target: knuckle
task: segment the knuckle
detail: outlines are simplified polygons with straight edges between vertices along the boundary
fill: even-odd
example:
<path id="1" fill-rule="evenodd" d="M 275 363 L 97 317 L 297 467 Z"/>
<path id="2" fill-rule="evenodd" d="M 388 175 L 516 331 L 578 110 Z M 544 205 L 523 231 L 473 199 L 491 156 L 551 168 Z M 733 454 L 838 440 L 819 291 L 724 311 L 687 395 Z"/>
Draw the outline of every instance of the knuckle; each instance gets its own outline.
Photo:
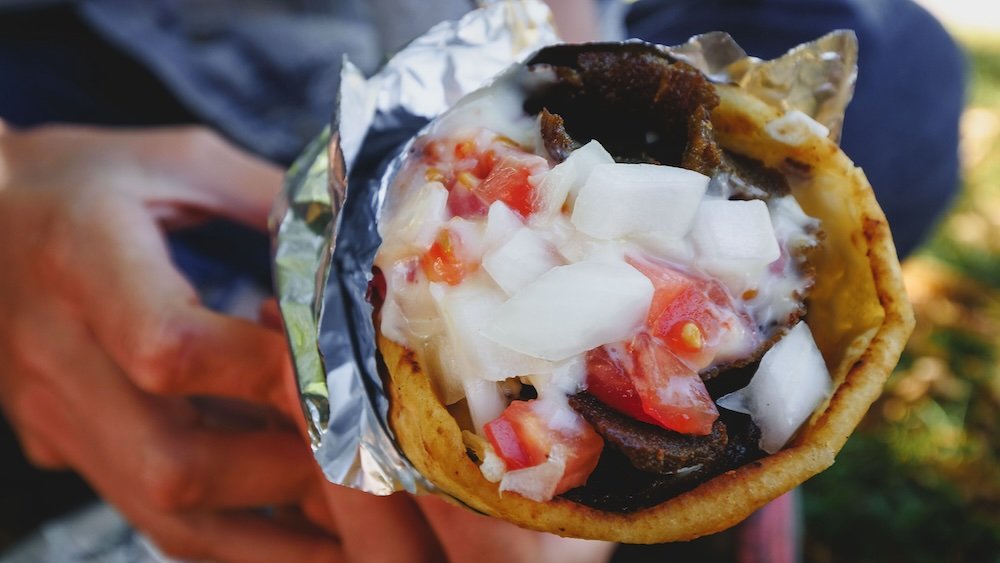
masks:
<path id="1" fill-rule="evenodd" d="M 49 393 L 42 387 L 28 386 L 15 392 L 11 402 L 11 420 L 17 431 L 17 435 L 26 459 L 34 465 L 44 469 L 61 469 L 67 466 L 50 442 L 45 438 L 42 428 L 52 423 L 45 414 L 60 406 L 54 403 Z"/>
<path id="2" fill-rule="evenodd" d="M 175 449 L 170 447 L 157 450 L 155 454 L 148 456 L 142 477 L 144 494 L 150 505 L 159 510 L 166 512 L 178 512 L 198 507 L 204 497 L 204 489 L 192 465 Z"/>
<path id="3" fill-rule="evenodd" d="M 214 154 L 223 144 L 222 138 L 212 130 L 202 126 L 185 126 L 180 128 L 178 132 L 180 140 L 179 147 L 183 150 L 182 155 L 189 159 L 194 159 L 203 158 L 207 155 Z"/>
<path id="4" fill-rule="evenodd" d="M 34 439 L 25 439 L 22 444 L 25 456 L 31 464 L 42 469 L 51 470 L 56 470 L 65 468 L 66 466 L 61 457 L 56 454 L 54 450 L 38 441 Z"/>
<path id="5" fill-rule="evenodd" d="M 146 326 L 136 332 L 128 352 L 130 356 L 125 367 L 132 375 L 135 383 L 142 389 L 153 394 L 169 394 L 174 390 L 176 382 L 182 375 L 192 343 L 190 334 L 181 327 L 164 316 L 158 315 L 146 322 Z"/>

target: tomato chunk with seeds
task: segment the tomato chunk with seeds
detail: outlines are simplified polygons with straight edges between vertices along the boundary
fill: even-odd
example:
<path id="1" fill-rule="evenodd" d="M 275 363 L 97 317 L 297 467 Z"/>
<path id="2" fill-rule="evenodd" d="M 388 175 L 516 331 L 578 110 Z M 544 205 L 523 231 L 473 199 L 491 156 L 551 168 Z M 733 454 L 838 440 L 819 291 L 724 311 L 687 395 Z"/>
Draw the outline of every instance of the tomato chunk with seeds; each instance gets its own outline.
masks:
<path id="1" fill-rule="evenodd" d="M 735 328 L 732 323 L 743 323 L 742 316 L 737 313 L 729 295 L 719 282 L 695 277 L 678 271 L 666 265 L 648 261 L 630 259 L 629 263 L 638 269 L 651 280 L 654 286 L 654 295 L 647 317 L 646 325 L 651 335 L 659 339 L 678 357 L 696 371 L 709 366 L 715 358 L 717 346 L 723 336 L 723 332 Z"/>
<path id="2" fill-rule="evenodd" d="M 484 433 L 496 452 L 503 460 L 508 470 L 522 469 L 535 466 L 545 462 L 554 446 L 558 444 L 563 446 L 567 456 L 565 471 L 556 487 L 555 494 L 559 494 L 584 484 L 596 466 L 603 448 L 603 440 L 581 417 L 575 430 L 563 429 L 557 430 L 550 428 L 543 415 L 536 410 L 534 401 L 513 401 L 499 417 L 484 426 Z"/>
<path id="3" fill-rule="evenodd" d="M 461 241 L 457 234 L 446 228 L 440 231 L 436 239 L 429 249 L 421 258 L 421 266 L 430 281 L 437 282 L 443 282 L 453 285 L 459 284 L 467 274 L 476 270 L 478 265 L 463 261 L 458 253 Z"/>
<path id="4" fill-rule="evenodd" d="M 643 333 L 636 336 L 629 345 L 634 365 L 631 377 L 642 404 L 643 411 L 663 427 L 683 434 L 704 435 L 711 433 L 712 426 L 720 414 L 699 375 L 649 334 Z"/>

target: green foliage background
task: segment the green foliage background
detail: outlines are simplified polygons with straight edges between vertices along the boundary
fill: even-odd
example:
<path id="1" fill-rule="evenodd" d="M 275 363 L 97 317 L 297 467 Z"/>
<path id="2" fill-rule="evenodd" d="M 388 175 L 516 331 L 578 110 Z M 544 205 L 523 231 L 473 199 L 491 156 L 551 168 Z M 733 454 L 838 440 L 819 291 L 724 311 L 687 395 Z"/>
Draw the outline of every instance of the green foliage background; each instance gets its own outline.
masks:
<path id="1" fill-rule="evenodd" d="M 969 53 L 969 103 L 962 122 L 963 189 L 953 207 L 924 248 L 904 264 L 904 273 L 918 324 L 900 364 L 881 397 L 839 456 L 834 467 L 804 484 L 806 529 L 805 562 L 955 562 L 1000 563 L 1000 308 L 1000 37 L 959 37 Z"/>

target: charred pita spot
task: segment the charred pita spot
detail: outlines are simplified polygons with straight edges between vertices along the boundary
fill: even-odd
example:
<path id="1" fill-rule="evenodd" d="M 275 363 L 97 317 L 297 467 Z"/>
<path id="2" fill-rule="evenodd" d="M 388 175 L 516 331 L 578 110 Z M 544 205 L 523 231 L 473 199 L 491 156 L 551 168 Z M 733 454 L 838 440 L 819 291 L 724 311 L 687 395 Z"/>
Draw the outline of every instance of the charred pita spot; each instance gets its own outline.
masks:
<path id="1" fill-rule="evenodd" d="M 739 114 L 727 114 L 723 116 L 716 116 L 713 122 L 714 126 L 719 133 L 736 136 L 748 136 L 756 132 L 758 128 L 756 124 L 746 116 Z"/>
<path id="2" fill-rule="evenodd" d="M 809 164 L 793 158 L 789 157 L 783 161 L 782 169 L 785 173 L 793 177 L 806 179 L 810 177 L 812 172 L 812 166 Z"/>
<path id="3" fill-rule="evenodd" d="M 411 373 L 420 373 L 421 369 L 420 364 L 414 352 L 409 349 L 405 349 L 399 360 L 400 365 L 409 369 Z"/>
<path id="4" fill-rule="evenodd" d="M 870 243 L 879 238 L 883 227 L 883 222 L 866 216 L 863 219 L 862 231 L 866 240 Z"/>

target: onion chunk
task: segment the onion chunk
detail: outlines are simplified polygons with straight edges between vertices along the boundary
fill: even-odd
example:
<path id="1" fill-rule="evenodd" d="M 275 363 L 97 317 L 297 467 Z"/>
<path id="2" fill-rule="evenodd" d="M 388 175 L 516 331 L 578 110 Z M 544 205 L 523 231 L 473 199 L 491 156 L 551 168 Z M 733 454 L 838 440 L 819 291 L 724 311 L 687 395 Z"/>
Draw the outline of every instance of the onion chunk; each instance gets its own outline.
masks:
<path id="1" fill-rule="evenodd" d="M 719 398 L 718 405 L 733 411 L 749 414 L 762 433 L 759 445 L 766 453 L 774 454 L 782 448 L 822 401 L 828 397 L 831 389 L 831 379 L 825 363 L 806 323 L 800 322 L 762 357 L 758 370 L 747 387 Z"/>
<path id="2" fill-rule="evenodd" d="M 632 335 L 644 320 L 652 300 L 653 286 L 646 276 L 627 263 L 596 260 L 589 260 L 555 268 L 521 290 L 496 310 L 493 321 L 484 328 L 483 335 L 494 342 L 519 353 L 552 361 L 561 361 L 604 344 L 624 340 Z"/>

